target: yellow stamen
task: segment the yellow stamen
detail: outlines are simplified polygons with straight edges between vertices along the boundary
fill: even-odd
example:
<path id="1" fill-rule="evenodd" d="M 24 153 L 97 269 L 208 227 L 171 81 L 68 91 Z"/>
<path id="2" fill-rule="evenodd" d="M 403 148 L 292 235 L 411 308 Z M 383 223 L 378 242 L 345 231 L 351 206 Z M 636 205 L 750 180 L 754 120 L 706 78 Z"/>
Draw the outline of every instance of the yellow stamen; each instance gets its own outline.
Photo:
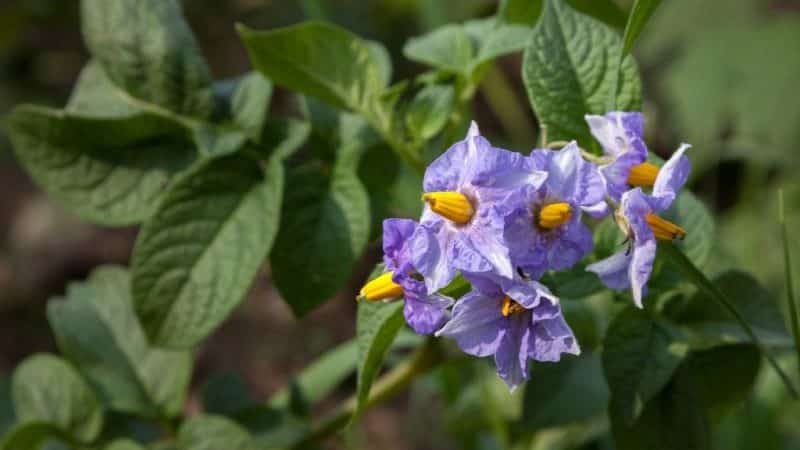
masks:
<path id="1" fill-rule="evenodd" d="M 525 308 L 521 305 L 507 296 L 503 297 L 501 313 L 504 317 L 508 317 L 514 314 L 520 313 L 525 311 Z"/>
<path id="2" fill-rule="evenodd" d="M 687 233 L 683 228 L 652 213 L 648 213 L 646 216 L 646 220 L 655 235 L 656 239 L 666 241 L 671 241 L 677 238 L 683 239 Z"/>
<path id="3" fill-rule="evenodd" d="M 364 285 L 360 292 L 361 297 L 365 298 L 366 300 L 373 301 L 388 299 L 402 296 L 403 292 L 402 287 L 392 281 L 393 272 L 387 272 L 370 281 Z"/>
<path id="4" fill-rule="evenodd" d="M 432 210 L 443 217 L 452 221 L 458 224 L 465 224 L 470 221 L 474 213 L 474 209 L 468 198 L 460 192 L 448 191 L 446 192 L 431 192 L 423 194 L 422 200 L 427 202 Z"/>
<path id="5" fill-rule="evenodd" d="M 539 213 L 538 221 L 538 225 L 543 228 L 548 229 L 556 228 L 568 222 L 572 216 L 571 206 L 568 203 L 562 202 L 560 203 L 554 203 L 544 206 Z"/>
<path id="6" fill-rule="evenodd" d="M 650 187 L 654 185 L 657 176 L 659 172 L 659 166 L 646 162 L 631 168 L 628 179 L 628 184 L 641 187 Z"/>

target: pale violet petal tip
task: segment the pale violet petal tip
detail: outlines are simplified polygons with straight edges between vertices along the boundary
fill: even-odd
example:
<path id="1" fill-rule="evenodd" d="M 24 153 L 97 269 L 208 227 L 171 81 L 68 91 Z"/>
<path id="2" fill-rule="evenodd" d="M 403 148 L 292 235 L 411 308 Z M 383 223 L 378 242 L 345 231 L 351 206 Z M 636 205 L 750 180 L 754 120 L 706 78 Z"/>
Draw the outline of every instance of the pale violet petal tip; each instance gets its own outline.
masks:
<path id="1" fill-rule="evenodd" d="M 471 121 L 467 136 L 467 138 L 473 138 L 481 135 L 480 132 L 479 128 L 476 122 L 477 121 Z"/>

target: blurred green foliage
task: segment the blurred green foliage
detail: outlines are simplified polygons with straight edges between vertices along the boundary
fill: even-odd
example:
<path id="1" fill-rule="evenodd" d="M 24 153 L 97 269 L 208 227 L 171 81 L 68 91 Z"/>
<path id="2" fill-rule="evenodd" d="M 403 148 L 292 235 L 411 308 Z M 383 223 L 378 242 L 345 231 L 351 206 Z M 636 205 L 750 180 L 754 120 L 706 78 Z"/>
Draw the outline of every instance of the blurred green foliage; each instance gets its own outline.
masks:
<path id="1" fill-rule="evenodd" d="M 715 213 L 716 228 L 703 216 L 698 258 L 721 275 L 716 281 L 724 291 L 726 285 L 755 325 L 780 329 L 781 314 L 770 305 L 783 298 L 783 271 L 776 198 L 777 188 L 785 187 L 789 227 L 800 224 L 800 179 L 796 174 L 800 159 L 795 148 L 800 137 L 800 106 L 795 93 L 800 76 L 800 6 L 790 1 L 736 0 L 672 0 L 659 6 L 634 50 L 642 72 L 650 148 L 665 156 L 673 150 L 665 143 L 691 142 L 694 190 Z M 456 359 L 427 377 L 413 389 L 407 422 L 409 444 L 425 448 L 499 449 L 520 441 L 522 449 L 612 448 L 607 432 L 616 425 L 603 418 L 608 402 L 599 355 L 591 353 L 599 346 L 609 321 L 581 308 L 608 310 L 614 296 L 604 292 L 580 303 L 565 300 L 565 312 L 581 338 L 588 357 L 555 366 L 535 365 L 532 381 L 523 395 L 510 396 L 486 363 Z M 800 408 L 788 400 L 783 387 L 772 372 L 762 370 L 755 380 L 758 360 L 722 314 L 704 304 L 708 299 L 665 290 L 662 295 L 687 309 L 666 311 L 689 332 L 690 356 L 670 363 L 668 379 L 644 390 L 659 403 L 634 414 L 645 418 L 638 426 L 646 427 L 663 420 L 662 412 L 684 407 L 680 423 L 667 424 L 673 438 L 697 434 L 714 449 L 791 450 L 800 446 L 797 424 Z M 240 74 L 246 67 L 244 52 L 231 25 L 237 20 L 260 30 L 311 19 L 333 22 L 365 38 L 381 41 L 387 46 L 394 68 L 394 79 L 404 79 L 425 69 L 403 58 L 403 46 L 409 38 L 451 22 L 462 22 L 493 13 L 498 2 L 486 0 L 459 1 L 387 0 L 365 2 L 354 0 L 305 0 L 293 2 L 185 0 L 184 5 L 189 20 L 217 78 Z M 87 56 L 77 33 L 77 3 L 54 0 L 24 0 L 0 6 L 0 111 L 23 101 L 62 105 Z M 489 118 L 488 134 L 514 129 L 501 112 L 509 102 L 528 108 L 522 87 L 515 87 L 516 96 L 487 102 L 492 90 L 483 85 L 471 108 Z M 418 181 L 415 174 L 401 169 L 391 179 L 412 179 L 389 187 L 377 181 L 387 198 L 408 198 L 408 206 L 386 202 L 371 205 L 379 217 L 417 209 L 417 191 L 402 192 Z M 210 416 L 196 418 L 177 431 L 179 443 L 215 434 L 241 436 L 240 426 L 226 419 Z M 428 107 L 451 111 L 452 93 L 434 83 L 420 91 L 413 128 L 421 128 Z M 0 434 L 14 421 L 7 379 L 0 384 Z M 589 285 L 560 286 L 566 298 L 596 294 Z M 250 421 L 295 420 L 264 410 L 247 415 Z M 725 417 L 709 437 L 703 417 L 705 412 Z M 723 360 L 712 368 L 728 366 L 741 377 L 707 370 L 709 360 Z M 625 16 L 612 12 L 603 20 L 621 31 Z M 684 400 L 698 389 L 707 393 L 703 404 L 686 404 Z M 499 66 L 518 73 L 518 55 L 503 60 Z M 725 271 L 733 266 L 754 272 L 758 280 Z M 787 335 L 764 337 L 765 342 L 786 347 Z M 438 123 L 423 132 L 425 140 L 442 129 Z M 644 448 L 655 443 L 640 443 L 632 435 L 630 448 Z M 134 443 L 117 442 L 111 449 L 138 448 Z M 280 406 L 292 402 L 291 393 L 283 391 Z M 418 429 L 447 429 L 430 437 Z M 615 2 L 621 11 L 628 11 L 632 2 Z M 535 142 L 510 136 L 510 140 L 532 146 Z M 250 440 L 243 437 L 238 448 L 251 448 Z M 769 300 L 766 306 L 750 300 L 755 297 Z M 525 116 L 524 122 L 533 130 L 536 122 Z M 800 256 L 800 244 L 793 242 L 793 253 Z M 728 408 L 736 400 L 744 400 L 744 406 Z M 364 160 L 378 160 L 367 150 Z M 711 233 L 719 237 L 712 249 Z M 609 245 L 620 244 L 615 235 Z"/>

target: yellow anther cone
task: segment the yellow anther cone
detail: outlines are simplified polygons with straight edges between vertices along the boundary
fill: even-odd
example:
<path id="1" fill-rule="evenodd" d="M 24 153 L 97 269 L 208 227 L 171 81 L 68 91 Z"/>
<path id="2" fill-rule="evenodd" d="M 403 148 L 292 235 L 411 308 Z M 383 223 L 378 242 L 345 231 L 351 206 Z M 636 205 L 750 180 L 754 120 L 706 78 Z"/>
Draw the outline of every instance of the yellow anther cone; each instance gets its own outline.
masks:
<path id="1" fill-rule="evenodd" d="M 632 167 L 628 177 L 628 184 L 640 187 L 649 187 L 653 186 L 660 169 L 659 167 L 653 164 L 646 162 Z"/>
<path id="2" fill-rule="evenodd" d="M 473 207 L 469 199 L 464 195 L 458 192 L 450 191 L 444 192 L 431 192 L 423 194 L 422 200 L 428 203 L 432 211 L 453 222 L 459 224 L 465 224 L 470 221 L 474 213 Z"/>
<path id="3" fill-rule="evenodd" d="M 514 314 L 526 311 L 524 307 L 506 295 L 503 299 L 501 312 L 504 317 L 508 317 Z"/>
<path id="4" fill-rule="evenodd" d="M 646 220 L 655 235 L 656 239 L 664 241 L 671 241 L 677 238 L 683 239 L 687 233 L 683 228 L 654 214 L 650 213 L 646 215 Z"/>
<path id="5" fill-rule="evenodd" d="M 370 301 L 375 301 L 399 297 L 403 295 L 403 290 L 401 286 L 393 282 L 392 278 L 393 272 L 387 272 L 370 281 L 365 285 L 363 287 L 360 292 L 361 297 Z"/>
<path id="6" fill-rule="evenodd" d="M 546 205 L 540 210 L 538 220 L 538 225 L 543 228 L 548 229 L 556 228 L 566 223 L 571 219 L 572 215 L 571 206 L 567 203 L 562 202 L 558 203 L 553 203 Z"/>

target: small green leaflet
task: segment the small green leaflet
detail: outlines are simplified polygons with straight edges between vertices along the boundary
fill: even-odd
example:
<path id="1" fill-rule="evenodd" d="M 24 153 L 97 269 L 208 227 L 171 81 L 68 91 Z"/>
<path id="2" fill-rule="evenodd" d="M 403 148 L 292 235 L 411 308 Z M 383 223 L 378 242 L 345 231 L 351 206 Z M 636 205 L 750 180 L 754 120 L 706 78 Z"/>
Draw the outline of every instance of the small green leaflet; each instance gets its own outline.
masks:
<path id="1" fill-rule="evenodd" d="M 615 108 L 632 112 L 641 108 L 639 75 L 635 63 L 631 57 L 624 58 L 618 72 L 616 62 L 620 60 L 621 40 L 617 32 L 608 26 L 590 17 L 577 12 L 559 0 L 547 0 L 540 20 L 533 32 L 523 57 L 523 77 L 530 101 L 539 120 L 547 129 L 548 141 L 577 139 L 583 148 L 596 148 L 584 118 L 585 114 L 605 114 L 609 105 L 609 99 L 616 98 Z"/>

